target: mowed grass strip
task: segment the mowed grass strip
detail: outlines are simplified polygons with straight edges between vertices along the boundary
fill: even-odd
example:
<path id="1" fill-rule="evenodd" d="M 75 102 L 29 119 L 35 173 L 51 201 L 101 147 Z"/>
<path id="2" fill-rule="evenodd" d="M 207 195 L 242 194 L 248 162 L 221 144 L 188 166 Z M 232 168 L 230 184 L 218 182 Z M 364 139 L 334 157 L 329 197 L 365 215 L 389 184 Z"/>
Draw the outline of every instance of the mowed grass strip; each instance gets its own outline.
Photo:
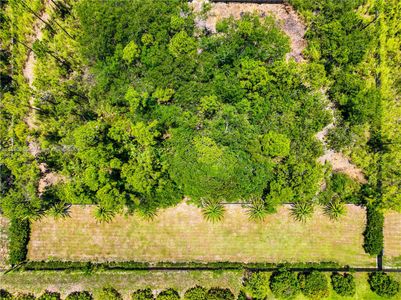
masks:
<path id="1" fill-rule="evenodd" d="M 390 211 L 385 214 L 384 229 L 384 262 L 386 266 L 395 267 L 401 267 L 401 213 L 393 211 Z"/>
<path id="2" fill-rule="evenodd" d="M 157 217 L 151 221 L 142 219 L 138 216 L 118 216 L 110 223 L 97 223 L 93 216 L 95 207 L 89 206 L 72 206 L 70 213 L 71 217 L 59 220 L 47 217 L 32 223 L 28 257 L 30 260 L 117 261 L 143 261 L 154 262 L 167 261 L 171 262 L 194 261 L 210 262 L 216 261 L 251 262 L 310 262 L 333 261 L 342 265 L 361 266 L 373 266 L 376 260 L 364 253 L 362 246 L 366 217 L 364 209 L 351 205 L 347 207 L 347 214 L 336 223 L 323 214 L 322 209 L 316 208 L 313 218 L 305 223 L 295 222 L 290 213 L 290 206 L 281 206 L 277 213 L 268 216 L 264 222 L 256 223 L 249 220 L 245 209 L 237 205 L 227 205 L 224 220 L 214 224 L 206 221 L 203 217 L 200 208 L 183 203 L 177 206 L 160 211 Z"/>
<path id="3" fill-rule="evenodd" d="M 9 220 L 1 215 L 0 216 L 0 269 L 4 269 L 8 266 L 7 262 L 8 258 L 8 236 Z"/>

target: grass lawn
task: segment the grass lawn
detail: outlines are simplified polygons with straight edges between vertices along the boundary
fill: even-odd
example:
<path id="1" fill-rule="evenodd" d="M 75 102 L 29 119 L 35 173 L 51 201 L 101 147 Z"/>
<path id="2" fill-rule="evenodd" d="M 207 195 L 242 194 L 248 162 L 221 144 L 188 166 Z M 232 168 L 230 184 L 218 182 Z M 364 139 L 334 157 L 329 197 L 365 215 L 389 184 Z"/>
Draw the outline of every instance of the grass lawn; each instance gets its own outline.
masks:
<path id="1" fill-rule="evenodd" d="M 110 260 L 157 261 L 197 261 L 274 262 L 310 262 L 335 261 L 342 265 L 361 266 L 374 266 L 375 259 L 365 254 L 362 245 L 366 218 L 364 209 L 350 205 L 347 214 L 339 222 L 334 222 L 324 215 L 321 209 L 317 208 L 312 219 L 303 224 L 292 219 L 288 205 L 280 207 L 277 213 L 269 216 L 263 223 L 249 222 L 246 211 L 238 205 L 228 205 L 224 221 L 215 224 L 205 221 L 199 208 L 183 203 L 178 206 L 161 211 L 153 221 L 144 220 L 137 216 L 117 216 L 111 223 L 99 224 L 93 217 L 94 206 L 72 206 L 70 213 L 71 217 L 60 220 L 47 217 L 32 223 L 28 257 L 31 260 L 78 260 L 105 261 Z"/>
<path id="2" fill-rule="evenodd" d="M 90 275 L 85 275 L 81 273 L 49 272 L 34 272 L 12 273 L 5 275 L 0 275 L 0 287 L 13 292 L 21 291 L 34 293 L 38 295 L 46 289 L 61 292 L 63 297 L 72 291 L 81 290 L 87 290 L 93 292 L 96 298 L 97 291 L 102 287 L 107 285 L 111 285 L 118 289 L 124 298 L 128 300 L 131 292 L 137 289 L 148 287 L 158 292 L 166 288 L 171 287 L 175 288 L 182 294 L 189 288 L 196 285 L 201 285 L 207 287 L 219 286 L 229 288 L 236 294 L 240 291 L 243 274 L 242 271 L 227 271 L 223 272 L 201 271 L 168 271 L 164 272 L 154 271 L 132 271 L 130 272 L 113 272 L 97 273 Z M 385 299 L 374 294 L 370 289 L 367 280 L 368 274 L 364 273 L 355 273 L 357 291 L 355 297 L 349 298 L 340 297 L 331 290 L 329 297 L 324 299 L 340 300 L 353 299 L 368 300 L 376 300 Z M 401 282 L 401 274 L 392 274 L 396 279 Z M 295 300 L 306 300 L 306 297 L 299 295 Z M 398 296 L 392 299 L 401 299 L 401 291 Z M 271 293 L 268 299 L 275 299 Z M 331 273 L 326 273 L 328 279 Z"/>
<path id="3" fill-rule="evenodd" d="M 384 265 L 388 267 L 401 267 L 401 213 L 396 212 L 394 211 L 390 211 L 385 214 L 384 231 Z"/>

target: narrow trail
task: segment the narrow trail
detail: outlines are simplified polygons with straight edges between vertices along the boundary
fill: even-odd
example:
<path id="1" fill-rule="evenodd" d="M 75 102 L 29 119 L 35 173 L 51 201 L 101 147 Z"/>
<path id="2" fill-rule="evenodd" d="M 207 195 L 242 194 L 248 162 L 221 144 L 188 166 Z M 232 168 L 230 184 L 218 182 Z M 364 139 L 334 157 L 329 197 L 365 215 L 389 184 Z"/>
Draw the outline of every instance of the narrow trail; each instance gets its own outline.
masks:
<path id="1" fill-rule="evenodd" d="M 41 172 L 41 177 L 39 181 L 38 190 L 40 196 L 48 186 L 55 184 L 61 180 L 60 175 L 50 172 L 49 171 L 45 163 L 40 163 L 39 168 Z M 35 79 L 34 74 L 34 70 L 36 59 L 34 52 L 29 50 L 26 62 L 23 69 L 23 74 L 28 83 L 30 89 L 34 92 L 35 88 L 33 84 Z M 29 99 L 29 105 L 30 109 L 25 121 L 30 131 L 38 130 L 39 126 L 37 124 L 35 101 L 35 96 L 31 95 Z M 34 34 L 28 42 L 28 46 L 31 48 L 35 40 L 41 40 L 43 36 L 43 32 L 42 31 L 45 25 L 41 20 L 37 19 L 33 25 L 34 30 Z M 40 145 L 31 134 L 28 138 L 28 146 L 29 152 L 33 157 L 37 158 L 41 152 Z M 46 22 L 50 19 L 50 16 L 46 10 L 47 4 L 42 12 L 41 11 L 40 18 Z"/>

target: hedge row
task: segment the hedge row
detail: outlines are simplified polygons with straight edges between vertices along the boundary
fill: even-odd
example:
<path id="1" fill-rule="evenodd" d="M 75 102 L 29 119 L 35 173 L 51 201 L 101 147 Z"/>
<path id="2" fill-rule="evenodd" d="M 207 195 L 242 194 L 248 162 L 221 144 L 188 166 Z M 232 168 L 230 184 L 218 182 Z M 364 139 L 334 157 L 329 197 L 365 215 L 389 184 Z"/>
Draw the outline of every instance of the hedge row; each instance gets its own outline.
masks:
<path id="1" fill-rule="evenodd" d="M 9 240 L 9 261 L 10 265 L 14 266 L 19 264 L 25 261 L 27 256 L 27 248 L 29 240 L 30 232 L 30 224 L 28 220 L 24 219 L 19 219 L 13 218 L 15 219 L 11 219 L 8 236 Z"/>
<path id="2" fill-rule="evenodd" d="M 271 297 L 271 292 L 276 297 L 280 299 L 286 299 L 293 298 L 301 293 L 306 297 L 312 299 L 321 299 L 329 296 L 330 292 L 328 277 L 322 272 L 316 270 L 305 272 L 295 273 L 284 268 L 275 272 L 271 275 L 267 272 L 252 272 L 247 274 L 243 282 L 243 287 L 237 298 L 236 298 L 231 290 L 226 288 L 215 287 L 208 289 L 200 286 L 196 286 L 189 289 L 183 294 L 183 299 L 188 300 L 224 300 L 267 299 Z M 370 273 L 368 281 L 372 291 L 381 296 L 389 298 L 398 295 L 400 288 L 400 284 L 390 276 L 382 272 Z M 354 276 L 348 273 L 341 274 L 336 272 L 331 275 L 331 285 L 333 289 L 338 295 L 352 297 L 356 294 L 356 287 Z M 162 291 L 156 294 L 149 288 L 137 290 L 131 294 L 131 300 L 144 300 L 148 299 L 165 300 L 177 300 L 181 299 L 179 292 L 171 288 Z M 122 296 L 117 290 L 112 287 L 105 287 L 96 294 L 96 300 L 123 300 Z M 18 294 L 14 295 L 4 290 L 0 290 L 0 300 L 35 300 L 35 296 L 31 294 Z M 69 294 L 64 300 L 93 300 L 92 294 L 87 291 L 77 291 Z M 60 294 L 56 292 L 45 291 L 37 300 L 61 300 Z"/>
<path id="3" fill-rule="evenodd" d="M 383 248 L 383 241 L 384 239 L 383 234 L 384 218 L 383 213 L 376 208 L 371 206 L 367 206 L 367 223 L 366 228 L 364 234 L 364 248 L 366 252 L 371 255 L 378 255 L 382 252 Z"/>
<path id="4" fill-rule="evenodd" d="M 24 271 L 56 271 L 60 270 L 79 271 L 89 272 L 93 271 L 122 270 L 122 271 L 146 269 L 150 268 L 183 269 L 181 268 L 192 269 L 213 270 L 217 269 L 232 270 L 250 269 L 261 270 L 266 270 L 275 269 L 279 267 L 306 269 L 308 269 L 342 268 L 339 264 L 332 262 L 308 263 L 281 264 L 265 263 L 249 263 L 227 262 L 212 262 L 208 263 L 194 262 L 163 262 L 153 263 L 129 261 L 123 262 L 109 262 L 99 263 L 63 261 L 29 261 L 18 269 Z"/>

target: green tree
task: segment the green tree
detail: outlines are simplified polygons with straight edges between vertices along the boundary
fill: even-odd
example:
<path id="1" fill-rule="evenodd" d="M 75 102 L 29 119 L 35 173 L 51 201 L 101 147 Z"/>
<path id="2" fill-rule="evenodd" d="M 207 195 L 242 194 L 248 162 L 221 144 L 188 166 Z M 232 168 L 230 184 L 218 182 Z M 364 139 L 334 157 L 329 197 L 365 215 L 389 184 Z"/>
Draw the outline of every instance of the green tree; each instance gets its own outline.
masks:
<path id="1" fill-rule="evenodd" d="M 312 271 L 308 273 L 301 273 L 298 275 L 301 290 L 304 295 L 310 298 L 317 299 L 323 298 L 329 296 L 329 289 L 328 282 L 327 278 L 325 274 L 318 271 Z"/>
<path id="2" fill-rule="evenodd" d="M 41 300 L 60 300 L 61 298 L 60 293 L 56 292 L 52 292 L 47 290 L 36 299 Z"/>
<path id="3" fill-rule="evenodd" d="M 217 222 L 222 221 L 224 217 L 225 209 L 223 205 L 215 201 L 213 201 L 209 200 L 204 203 L 202 208 L 202 212 L 206 220 L 214 223 Z"/>
<path id="4" fill-rule="evenodd" d="M 333 289 L 336 293 L 342 296 L 354 297 L 356 290 L 356 286 L 355 282 L 354 277 L 352 274 L 346 273 L 345 274 L 333 273 L 331 276 L 331 281 Z"/>
<path id="5" fill-rule="evenodd" d="M 224 288 L 211 288 L 210 290 L 209 288 L 208 294 L 206 299 L 209 300 L 234 300 L 235 298 L 233 294 L 230 289 Z"/>
<path id="6" fill-rule="evenodd" d="M 189 289 L 185 292 L 184 297 L 185 300 L 200 300 L 207 299 L 207 289 L 206 289 L 203 287 L 199 286 L 195 286 L 195 287 Z"/>
<path id="7" fill-rule="evenodd" d="M 77 291 L 69 294 L 65 299 L 68 300 L 92 300 L 93 298 L 91 293 L 87 291 Z"/>
<path id="8" fill-rule="evenodd" d="M 251 297 L 253 299 L 266 299 L 269 293 L 269 273 L 265 272 L 256 272 L 251 274 L 245 279 L 244 283 L 244 287 L 243 289 L 247 295 Z"/>
<path id="9" fill-rule="evenodd" d="M 96 298 L 100 300 L 121 300 L 122 298 L 121 294 L 114 288 L 112 287 L 103 287 L 98 293 Z"/>
<path id="10" fill-rule="evenodd" d="M 172 38 L 169 43 L 168 48 L 170 52 L 174 57 L 178 57 L 182 55 L 193 55 L 197 52 L 196 51 L 197 44 L 194 38 L 190 37 L 186 31 L 180 31 L 179 33 L 175 34 Z"/>
<path id="11" fill-rule="evenodd" d="M 179 300 L 180 298 L 180 297 L 177 291 L 171 288 L 169 289 L 167 289 L 159 293 L 156 298 L 158 300 Z"/>
<path id="12" fill-rule="evenodd" d="M 305 222 L 312 217 L 313 213 L 313 206 L 311 203 L 303 202 L 298 202 L 294 204 L 293 204 L 291 208 L 291 215 L 293 216 L 295 220 L 301 222 Z"/>
<path id="13" fill-rule="evenodd" d="M 0 299 L 3 300 L 9 300 L 13 299 L 13 298 L 12 294 L 7 291 L 3 289 L 0 289 Z"/>
<path id="14" fill-rule="evenodd" d="M 145 288 L 147 289 L 140 289 L 136 291 L 131 294 L 131 300 L 141 300 L 154 299 L 154 297 L 151 289 L 149 288 Z"/>
<path id="15" fill-rule="evenodd" d="M 294 297 L 300 292 L 300 288 L 298 279 L 296 273 L 285 270 L 280 270 L 280 271 L 273 273 L 270 278 L 270 283 L 269 285 L 272 292 L 276 297 L 285 299 Z"/>
<path id="16" fill-rule="evenodd" d="M 398 282 L 389 275 L 383 272 L 373 272 L 375 273 L 370 273 L 369 276 L 368 280 L 371 290 L 377 294 L 383 297 L 392 297 L 396 295 L 399 291 L 400 290 L 400 286 L 399 282 Z"/>
<path id="17" fill-rule="evenodd" d="M 131 64 L 135 59 L 139 58 L 140 54 L 140 50 L 138 46 L 135 42 L 136 41 L 130 41 L 125 47 L 123 50 L 123 58 L 127 63 Z"/>

